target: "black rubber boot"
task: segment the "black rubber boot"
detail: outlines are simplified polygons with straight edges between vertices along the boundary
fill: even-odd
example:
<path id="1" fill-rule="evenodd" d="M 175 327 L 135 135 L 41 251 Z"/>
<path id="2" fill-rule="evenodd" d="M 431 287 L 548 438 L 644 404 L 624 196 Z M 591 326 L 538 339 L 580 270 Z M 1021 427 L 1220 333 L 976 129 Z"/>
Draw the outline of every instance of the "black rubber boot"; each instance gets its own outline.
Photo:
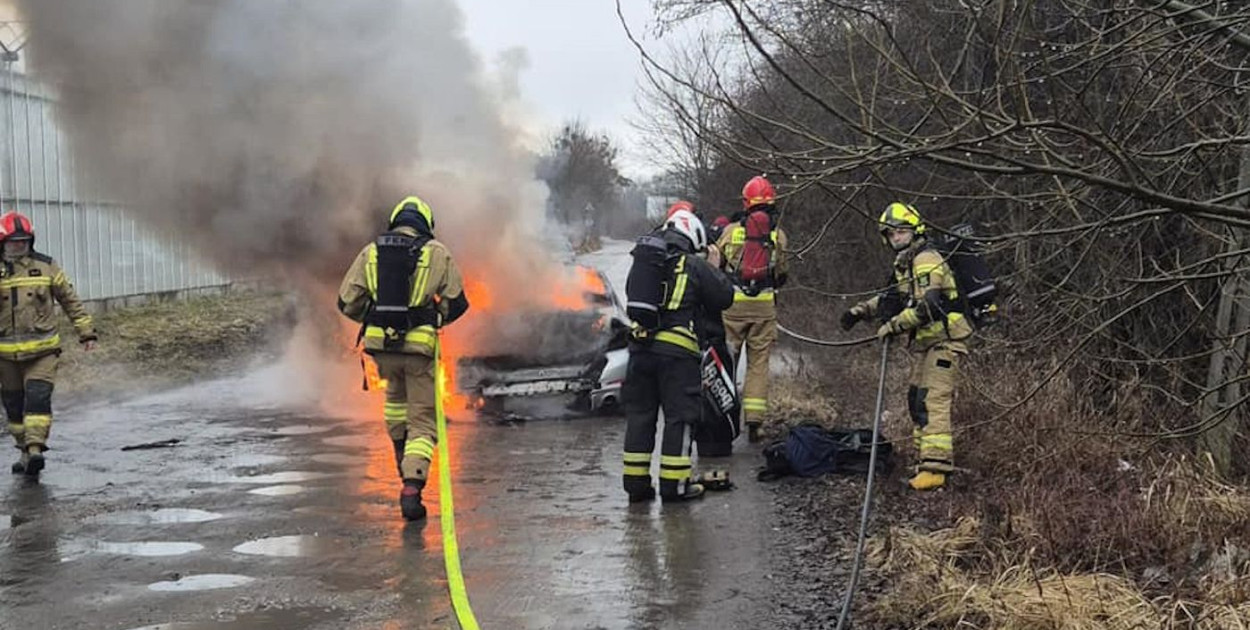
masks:
<path id="1" fill-rule="evenodd" d="M 12 474 L 24 474 L 28 461 L 29 457 L 25 450 L 23 450 L 18 461 L 11 465 L 11 470 Z"/>
<path id="2" fill-rule="evenodd" d="M 392 440 L 398 474 L 402 480 L 403 475 L 402 470 L 402 461 L 403 461 L 405 445 L 406 441 L 402 439 L 398 440 Z"/>
<path id="3" fill-rule="evenodd" d="M 24 473 L 28 477 L 38 476 L 45 467 L 45 460 L 42 447 L 36 446 L 30 446 L 28 449 L 28 460 L 25 466 Z"/>
<path id="4" fill-rule="evenodd" d="M 424 519 L 428 513 L 422 502 L 422 491 L 425 484 L 425 480 L 404 479 L 400 497 L 401 512 L 404 518 L 409 521 L 416 521 Z"/>
<path id="5" fill-rule="evenodd" d="M 644 491 L 630 492 L 628 495 L 630 504 L 646 502 L 653 500 L 655 498 L 656 494 L 654 487 L 649 487 Z"/>
<path id="6" fill-rule="evenodd" d="M 746 423 L 748 434 L 748 443 L 758 443 L 760 440 L 760 423 L 756 422 L 750 422 Z"/>

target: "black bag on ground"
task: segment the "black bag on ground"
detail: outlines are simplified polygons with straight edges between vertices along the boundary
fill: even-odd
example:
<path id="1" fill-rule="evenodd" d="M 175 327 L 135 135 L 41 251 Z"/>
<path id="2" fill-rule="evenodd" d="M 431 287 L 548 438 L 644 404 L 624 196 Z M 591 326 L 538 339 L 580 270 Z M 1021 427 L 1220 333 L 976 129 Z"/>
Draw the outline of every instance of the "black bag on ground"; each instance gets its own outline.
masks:
<path id="1" fill-rule="evenodd" d="M 872 431 L 868 429 L 828 429 L 813 423 L 805 423 L 791 428 L 782 439 L 772 442 L 764 448 L 765 465 L 756 477 L 763 482 L 790 475 L 812 477 L 830 473 L 863 474 L 868 472 L 872 441 Z M 882 440 L 878 443 L 877 472 L 884 473 L 890 469 L 892 462 L 892 444 Z"/>

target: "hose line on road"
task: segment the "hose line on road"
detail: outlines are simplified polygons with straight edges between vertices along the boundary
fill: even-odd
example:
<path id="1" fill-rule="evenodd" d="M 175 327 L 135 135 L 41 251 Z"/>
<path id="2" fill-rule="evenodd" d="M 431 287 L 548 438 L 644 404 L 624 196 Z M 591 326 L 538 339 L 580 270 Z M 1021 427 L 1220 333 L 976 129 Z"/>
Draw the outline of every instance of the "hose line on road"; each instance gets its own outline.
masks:
<path id="1" fill-rule="evenodd" d="M 441 357 L 441 337 L 434 345 L 435 393 L 435 407 L 439 458 L 440 498 L 440 519 L 446 571 L 450 596 L 461 630 L 479 630 L 478 624 L 470 605 L 461 568 L 459 548 L 455 529 L 454 512 L 449 449 L 447 437 L 446 420 L 442 401 L 444 386 L 442 382 Z"/>
<path id="2" fill-rule="evenodd" d="M 838 630 L 843 630 L 849 618 L 852 603 L 858 583 L 865 547 L 868 524 L 870 518 L 874 483 L 880 434 L 890 338 L 886 337 L 881 344 L 880 374 L 876 398 L 872 439 L 865 495 L 862 510 L 860 527 L 850 582 L 836 628 Z"/>

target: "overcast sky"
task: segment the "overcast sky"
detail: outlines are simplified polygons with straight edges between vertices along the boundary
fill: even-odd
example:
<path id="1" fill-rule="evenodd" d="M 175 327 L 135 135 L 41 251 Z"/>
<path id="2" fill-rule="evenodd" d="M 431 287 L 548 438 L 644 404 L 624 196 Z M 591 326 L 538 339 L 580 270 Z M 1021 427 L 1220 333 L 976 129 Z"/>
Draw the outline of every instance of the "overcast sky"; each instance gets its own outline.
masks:
<path id="1" fill-rule="evenodd" d="M 636 111 L 633 96 L 639 74 L 638 52 L 627 39 L 617 16 L 614 0 L 530 0 L 523 2 L 492 0 L 459 0 L 465 14 L 467 35 L 487 63 L 492 64 L 502 52 L 515 47 L 522 47 L 528 52 L 529 66 L 520 76 L 522 94 L 537 122 L 554 129 L 564 120 L 578 117 L 594 130 L 606 131 L 623 149 L 622 167 L 630 177 L 652 170 L 633 153 L 638 140 L 625 119 Z M 635 33 L 644 31 L 651 17 L 650 0 L 622 0 L 622 7 Z"/>

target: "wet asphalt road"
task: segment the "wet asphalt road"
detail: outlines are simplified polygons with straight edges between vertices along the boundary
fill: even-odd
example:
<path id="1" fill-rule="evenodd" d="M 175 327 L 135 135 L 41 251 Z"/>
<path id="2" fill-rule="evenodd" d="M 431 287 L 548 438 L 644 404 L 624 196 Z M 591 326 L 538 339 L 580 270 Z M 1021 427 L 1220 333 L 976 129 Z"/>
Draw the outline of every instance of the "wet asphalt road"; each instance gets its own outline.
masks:
<path id="1" fill-rule="evenodd" d="M 276 366 L 252 379 L 215 382 L 120 405 L 69 409 L 60 415 L 48 469 L 38 484 L 16 476 L 0 484 L 0 628 L 171 628 L 455 628 L 446 592 L 435 491 L 426 490 L 432 517 L 424 524 L 404 525 L 395 505 L 398 482 L 374 398 L 360 397 L 338 401 L 349 412 L 329 413 L 280 401 L 285 369 Z M 761 563 L 769 536 L 768 492 L 748 477 L 758 455 L 741 453 L 729 461 L 741 488 L 693 504 L 628 506 L 619 488 L 623 420 L 616 417 L 501 425 L 463 414 L 452 422 L 450 440 L 460 542 L 469 595 L 483 628 L 757 628 L 770 588 Z M 183 440 L 173 448 L 121 451 L 123 446 L 172 438 Z"/>

